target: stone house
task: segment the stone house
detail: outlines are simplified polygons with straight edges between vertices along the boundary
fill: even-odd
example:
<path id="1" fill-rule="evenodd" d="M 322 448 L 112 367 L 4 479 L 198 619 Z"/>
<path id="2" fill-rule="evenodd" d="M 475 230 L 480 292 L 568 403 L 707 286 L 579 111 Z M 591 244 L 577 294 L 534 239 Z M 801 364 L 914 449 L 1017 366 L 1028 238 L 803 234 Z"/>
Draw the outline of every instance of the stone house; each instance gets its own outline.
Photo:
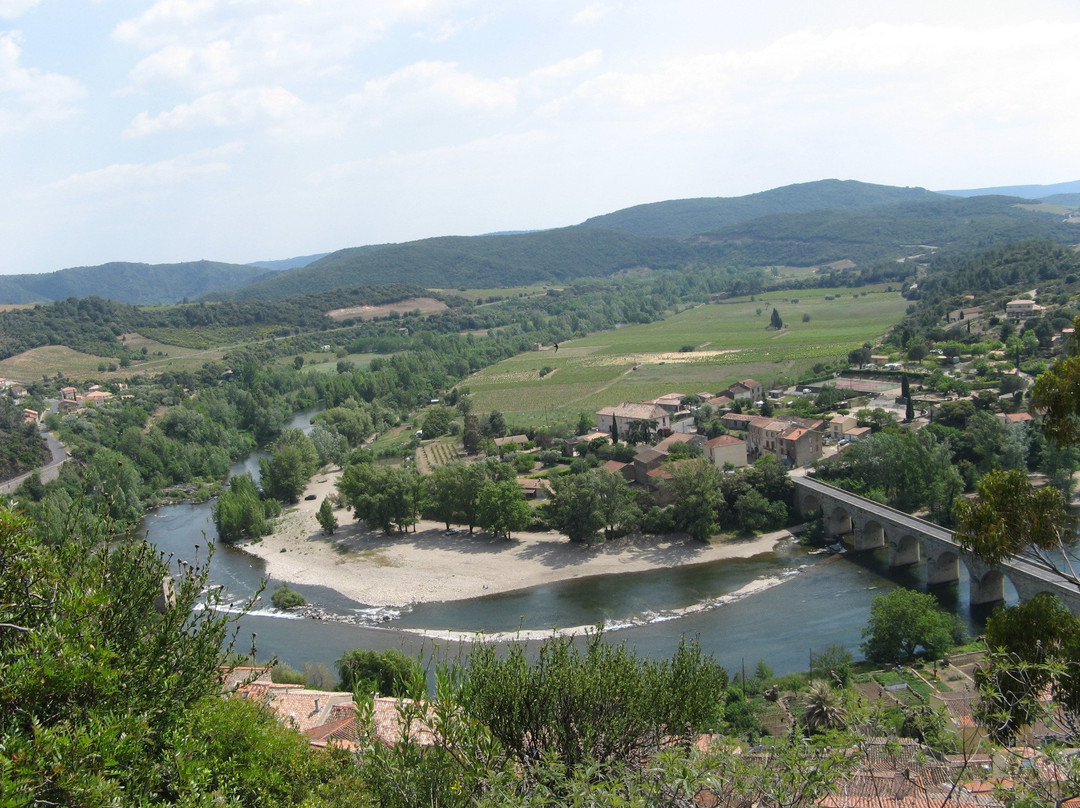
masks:
<path id="1" fill-rule="evenodd" d="M 748 465 L 746 445 L 744 441 L 729 434 L 718 436 L 707 441 L 705 445 L 706 457 L 716 466 L 721 468 L 728 462 L 737 468 Z"/>
<path id="2" fill-rule="evenodd" d="M 606 407 L 597 412 L 597 431 L 605 433 L 609 436 L 616 435 L 620 440 L 624 440 L 634 422 L 654 422 L 653 433 L 660 432 L 666 434 L 670 429 L 670 413 L 659 405 L 650 403 L 624 403 L 615 407 Z"/>

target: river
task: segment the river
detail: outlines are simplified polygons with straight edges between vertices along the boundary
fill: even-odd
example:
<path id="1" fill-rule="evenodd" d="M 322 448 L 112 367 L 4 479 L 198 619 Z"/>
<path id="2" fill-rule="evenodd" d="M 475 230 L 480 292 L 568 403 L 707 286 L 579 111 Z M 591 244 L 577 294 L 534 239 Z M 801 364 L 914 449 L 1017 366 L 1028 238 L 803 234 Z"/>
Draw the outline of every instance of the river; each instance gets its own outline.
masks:
<path id="1" fill-rule="evenodd" d="M 778 674 L 807 669 L 810 653 L 838 643 L 860 657 L 861 630 L 868 621 L 872 599 L 898 585 L 927 590 L 923 567 L 889 570 L 881 553 L 852 555 L 813 554 L 791 540 L 760 556 L 684 567 L 562 581 L 518 591 L 453 602 L 418 604 L 410 610 L 388 612 L 372 609 L 326 588 L 289 584 L 330 613 L 367 621 L 369 626 L 296 617 L 280 613 L 269 605 L 269 594 L 281 581 L 269 580 L 265 595 L 242 620 L 238 650 L 246 650 L 254 633 L 259 658 L 276 657 L 298 669 L 306 662 L 322 663 L 333 669 L 334 661 L 351 648 L 400 649 L 411 655 L 438 647 L 453 650 L 458 643 L 447 638 L 447 631 L 474 633 L 533 631 L 585 625 L 605 625 L 612 640 L 623 641 L 644 656 L 670 657 L 683 635 L 696 636 L 704 649 L 732 672 L 763 660 Z M 212 503 L 169 505 L 146 516 L 144 532 L 160 549 L 184 560 L 203 559 L 216 534 L 212 519 Z M 264 579 L 263 561 L 229 545 L 216 543 L 210 577 L 237 603 L 249 598 Z M 932 589 L 944 606 L 959 615 L 974 633 L 980 630 L 989 611 L 968 607 L 968 580 L 962 567 L 960 583 Z M 252 456 L 234 466 L 233 473 L 258 473 L 258 456 Z M 306 426 L 311 413 L 298 414 L 290 426 Z"/>

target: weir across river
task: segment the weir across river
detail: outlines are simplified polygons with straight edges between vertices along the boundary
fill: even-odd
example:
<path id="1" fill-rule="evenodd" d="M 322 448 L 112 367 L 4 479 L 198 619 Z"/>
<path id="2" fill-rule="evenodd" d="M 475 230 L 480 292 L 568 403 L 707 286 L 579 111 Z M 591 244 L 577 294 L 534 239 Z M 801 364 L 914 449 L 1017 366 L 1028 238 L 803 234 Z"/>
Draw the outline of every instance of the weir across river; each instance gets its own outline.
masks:
<path id="1" fill-rule="evenodd" d="M 990 565 L 966 551 L 955 541 L 952 531 L 935 524 L 808 477 L 792 476 L 796 491 L 797 505 L 801 515 L 822 514 L 826 536 L 832 537 L 851 536 L 853 551 L 862 551 L 889 547 L 890 565 L 898 567 L 923 563 L 927 564 L 927 582 L 932 585 L 952 583 L 959 580 L 961 562 L 966 568 L 970 578 L 970 598 L 973 605 L 1004 601 L 1006 578 L 1012 583 L 1022 601 L 1044 592 L 1056 595 L 1075 615 L 1080 615 L 1080 587 L 1062 574 L 1022 558 L 1015 558 L 997 565 Z"/>

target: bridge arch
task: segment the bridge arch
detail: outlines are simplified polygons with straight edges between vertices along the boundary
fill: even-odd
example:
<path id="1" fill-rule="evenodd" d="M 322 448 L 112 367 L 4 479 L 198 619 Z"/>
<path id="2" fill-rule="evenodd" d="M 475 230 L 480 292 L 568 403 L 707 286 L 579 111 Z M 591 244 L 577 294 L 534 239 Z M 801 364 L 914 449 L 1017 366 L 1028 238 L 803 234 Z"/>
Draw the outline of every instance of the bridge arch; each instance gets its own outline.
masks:
<path id="1" fill-rule="evenodd" d="M 999 570 L 995 568 L 988 568 L 978 578 L 972 573 L 970 584 L 970 602 L 974 605 L 980 605 L 1001 602 L 1005 601 L 1005 575 Z"/>
<path id="2" fill-rule="evenodd" d="M 799 500 L 799 512 L 801 516 L 805 518 L 824 513 L 824 509 L 820 500 L 813 493 L 809 493 L 802 496 Z"/>
<path id="3" fill-rule="evenodd" d="M 919 541 L 913 534 L 905 533 L 892 545 L 893 549 L 890 560 L 890 566 L 894 567 L 915 565 L 922 561 L 921 546 Z"/>
<path id="4" fill-rule="evenodd" d="M 943 551 L 935 557 L 928 556 L 926 560 L 927 566 L 927 582 L 930 586 L 955 583 L 959 580 L 960 560 L 958 553 L 951 551 Z"/>
<path id="5" fill-rule="evenodd" d="M 873 519 L 870 519 L 863 522 L 860 529 L 855 532 L 855 537 L 853 549 L 857 551 L 869 550 L 879 548 L 885 546 L 886 542 L 886 535 L 884 526 L 879 522 Z"/>
<path id="6" fill-rule="evenodd" d="M 842 536 L 852 532 L 854 528 L 852 517 L 848 510 L 841 505 L 835 505 L 825 520 L 825 531 L 827 536 Z"/>

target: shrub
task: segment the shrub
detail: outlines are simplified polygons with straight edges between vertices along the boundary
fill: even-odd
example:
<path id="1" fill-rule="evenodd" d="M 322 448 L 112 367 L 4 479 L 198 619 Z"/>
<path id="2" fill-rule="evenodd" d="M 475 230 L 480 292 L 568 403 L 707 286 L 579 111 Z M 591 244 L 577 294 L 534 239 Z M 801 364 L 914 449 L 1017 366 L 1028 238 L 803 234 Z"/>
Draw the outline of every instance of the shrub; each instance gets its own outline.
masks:
<path id="1" fill-rule="evenodd" d="M 299 607 L 305 605 L 306 602 L 302 594 L 284 585 L 276 588 L 271 597 L 272 602 L 275 608 L 282 609 L 290 609 Z"/>

